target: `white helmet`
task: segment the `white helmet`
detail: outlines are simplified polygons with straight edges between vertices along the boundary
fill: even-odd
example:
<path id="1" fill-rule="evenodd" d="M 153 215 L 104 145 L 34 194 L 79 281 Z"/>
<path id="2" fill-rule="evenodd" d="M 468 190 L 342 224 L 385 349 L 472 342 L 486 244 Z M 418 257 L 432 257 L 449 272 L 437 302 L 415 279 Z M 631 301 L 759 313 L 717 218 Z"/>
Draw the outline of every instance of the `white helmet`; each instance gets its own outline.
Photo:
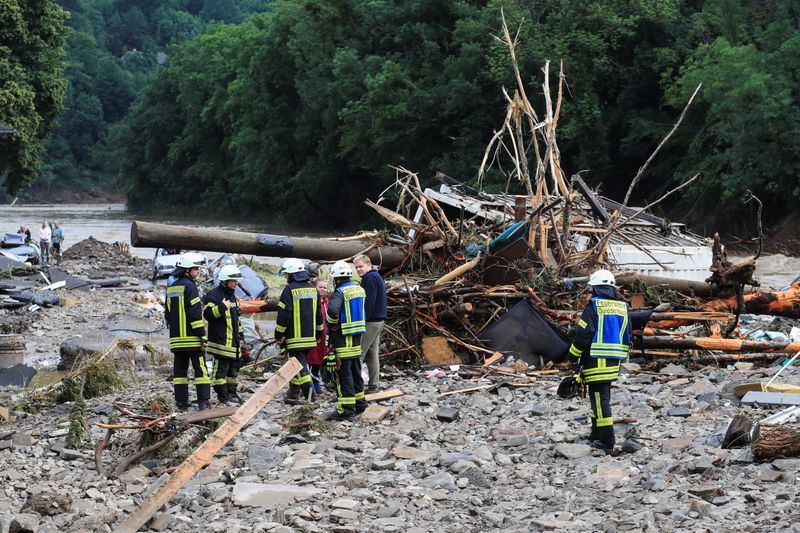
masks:
<path id="1" fill-rule="evenodd" d="M 237 281 L 242 279 L 242 275 L 241 272 L 236 265 L 226 265 L 220 268 L 219 275 L 219 281 L 223 282 L 230 280 L 235 280 Z"/>
<path id="2" fill-rule="evenodd" d="M 343 261 L 338 261 L 330 267 L 330 273 L 333 278 L 351 278 L 353 275 L 353 271 L 351 266 L 347 262 Z"/>
<path id="3" fill-rule="evenodd" d="M 604 285 L 611 286 L 615 286 L 615 278 L 612 272 L 608 270 L 602 269 L 591 274 L 588 283 L 589 286 L 599 286 Z"/>
<path id="4" fill-rule="evenodd" d="M 206 262 L 205 258 L 202 254 L 195 252 L 189 252 L 182 254 L 176 263 L 176 267 L 181 267 L 186 269 L 197 268 L 204 266 Z"/>
<path id="5" fill-rule="evenodd" d="M 296 273 L 305 272 L 305 267 L 303 263 L 300 259 L 294 258 L 287 258 L 284 262 L 279 273 L 284 274 L 292 274 Z"/>

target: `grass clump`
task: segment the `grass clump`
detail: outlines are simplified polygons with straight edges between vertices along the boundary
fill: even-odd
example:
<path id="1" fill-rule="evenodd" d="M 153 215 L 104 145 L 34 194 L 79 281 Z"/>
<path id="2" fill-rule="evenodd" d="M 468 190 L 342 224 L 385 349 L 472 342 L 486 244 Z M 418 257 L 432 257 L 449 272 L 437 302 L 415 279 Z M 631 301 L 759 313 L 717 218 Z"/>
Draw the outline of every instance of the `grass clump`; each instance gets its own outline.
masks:
<path id="1" fill-rule="evenodd" d="M 332 426 L 321 419 L 316 413 L 312 404 L 305 404 L 293 410 L 286 424 L 286 426 L 290 434 L 298 434 L 308 438 L 312 432 L 325 433 L 331 430 Z"/>

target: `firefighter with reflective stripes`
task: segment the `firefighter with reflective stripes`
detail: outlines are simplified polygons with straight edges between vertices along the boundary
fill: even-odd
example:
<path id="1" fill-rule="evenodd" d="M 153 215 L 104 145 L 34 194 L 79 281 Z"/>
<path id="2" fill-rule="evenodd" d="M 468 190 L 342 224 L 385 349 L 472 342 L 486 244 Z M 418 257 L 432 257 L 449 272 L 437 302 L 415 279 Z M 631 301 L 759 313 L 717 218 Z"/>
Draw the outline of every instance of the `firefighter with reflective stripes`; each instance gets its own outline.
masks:
<path id="1" fill-rule="evenodd" d="M 295 357 L 302 365 L 302 370 L 292 379 L 285 399 L 286 403 L 301 403 L 305 400 L 312 401 L 315 396 L 312 390 L 312 380 L 307 363 L 307 354 L 317 343 L 322 334 L 323 326 L 318 290 L 309 281 L 309 276 L 302 261 L 291 257 L 282 264 L 281 273 L 286 275 L 288 284 L 283 290 L 279 299 L 275 333 L 275 338 L 279 345 L 288 352 L 289 357 Z"/>
<path id="2" fill-rule="evenodd" d="M 239 310 L 235 293 L 239 281 L 243 276 L 236 265 L 224 265 L 219 272 L 219 285 L 208 293 L 203 299 L 203 315 L 208 323 L 208 338 L 206 352 L 214 357 L 214 364 L 211 383 L 221 405 L 241 404 L 243 400 L 239 397 L 237 380 L 241 359 L 241 342 L 242 328 L 239 318 Z"/>
<path id="3" fill-rule="evenodd" d="M 611 411 L 611 384 L 618 378 L 620 365 L 628 356 L 631 339 L 631 327 L 629 318 L 628 307 L 615 288 L 615 278 L 609 270 L 599 270 L 591 275 L 588 284 L 592 289 L 592 298 L 584 310 L 578 324 L 578 331 L 569 351 L 581 367 L 580 379 L 587 385 L 591 403 L 592 430 L 587 439 L 588 443 L 609 453 L 613 450 L 615 444 L 614 423 Z"/>
<path id="4" fill-rule="evenodd" d="M 188 366 L 193 365 L 198 408 L 200 410 L 209 408 L 210 380 L 205 363 L 202 349 L 205 330 L 202 315 L 201 297 L 195 281 L 199 275 L 202 262 L 192 257 L 181 256 L 176 265 L 180 270 L 177 279 L 166 289 L 165 319 L 169 327 L 170 347 L 174 357 L 173 374 L 173 383 L 176 406 L 178 410 L 187 410 L 189 406 L 188 380 Z"/>
<path id="5" fill-rule="evenodd" d="M 328 420 L 340 420 L 350 418 L 364 411 L 368 404 L 365 398 L 363 378 L 361 372 L 361 337 L 366 332 L 365 309 L 365 292 L 363 288 L 352 281 L 353 270 L 344 260 L 333 264 L 330 270 L 336 287 L 329 301 L 326 319 L 334 352 L 326 357 L 326 363 L 334 378 L 338 395 L 337 409 L 328 416 Z"/>

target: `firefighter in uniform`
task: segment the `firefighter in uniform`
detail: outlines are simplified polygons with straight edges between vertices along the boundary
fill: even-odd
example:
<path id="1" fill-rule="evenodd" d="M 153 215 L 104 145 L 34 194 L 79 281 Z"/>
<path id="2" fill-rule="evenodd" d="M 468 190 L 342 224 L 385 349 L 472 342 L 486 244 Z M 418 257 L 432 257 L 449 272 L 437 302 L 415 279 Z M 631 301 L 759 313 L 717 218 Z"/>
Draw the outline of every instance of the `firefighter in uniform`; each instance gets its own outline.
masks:
<path id="1" fill-rule="evenodd" d="M 208 339 L 206 352 L 214 357 L 212 384 L 221 405 L 242 404 L 237 389 L 237 380 L 241 359 L 241 339 L 242 329 L 235 291 L 242 274 L 236 265 L 225 265 L 219 270 L 219 285 L 203 297 L 203 315 L 208 323 Z"/>
<path id="2" fill-rule="evenodd" d="M 177 409 L 184 410 L 189 408 L 188 377 L 188 366 L 193 365 L 198 409 L 209 409 L 210 381 L 204 358 L 202 349 L 205 332 L 202 316 L 201 297 L 195 281 L 199 275 L 202 263 L 198 258 L 182 256 L 175 265 L 180 268 L 177 279 L 166 290 L 165 319 L 169 326 L 170 348 L 174 355 L 173 376 L 174 395 Z"/>
<path id="3" fill-rule="evenodd" d="M 329 301 L 326 319 L 334 352 L 326 357 L 326 365 L 334 377 L 338 398 L 336 411 L 329 415 L 328 420 L 340 420 L 350 418 L 364 411 L 368 404 L 365 398 L 363 379 L 361 373 L 361 337 L 366 332 L 365 309 L 365 292 L 363 288 L 352 281 L 353 270 L 345 261 L 338 261 L 331 267 L 330 271 L 335 283 L 335 289 Z"/>
<path id="4" fill-rule="evenodd" d="M 615 439 L 611 406 L 611 383 L 617 379 L 621 362 L 627 358 L 631 340 L 631 328 L 627 306 L 615 288 L 615 278 L 609 270 L 598 270 L 591 275 L 588 284 L 592 289 L 592 297 L 583 312 L 578 324 L 578 331 L 569 351 L 581 368 L 580 379 L 587 385 L 591 404 L 592 429 L 588 439 L 588 443 L 607 452 L 613 451 Z"/>
<path id="5" fill-rule="evenodd" d="M 279 299 L 275 333 L 275 339 L 282 349 L 288 352 L 289 357 L 296 357 L 304 368 L 292 379 L 285 399 L 286 403 L 300 403 L 305 400 L 312 401 L 315 396 L 312 390 L 312 380 L 307 363 L 307 354 L 317 343 L 322 334 L 323 326 L 318 290 L 309 282 L 309 276 L 302 261 L 291 257 L 282 264 L 281 273 L 286 275 L 288 284 L 283 290 Z"/>

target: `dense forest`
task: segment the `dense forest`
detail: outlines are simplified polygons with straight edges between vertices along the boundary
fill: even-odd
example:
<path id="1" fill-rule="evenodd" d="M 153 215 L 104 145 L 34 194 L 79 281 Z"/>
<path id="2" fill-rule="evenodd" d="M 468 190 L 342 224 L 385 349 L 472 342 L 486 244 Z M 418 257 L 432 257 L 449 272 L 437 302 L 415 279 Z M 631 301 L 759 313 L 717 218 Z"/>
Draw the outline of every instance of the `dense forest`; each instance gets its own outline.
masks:
<path id="1" fill-rule="evenodd" d="M 569 0 L 440 0 L 278 0 L 270 2 L 250 0 L 64 0 L 58 3 L 71 14 L 67 22 L 65 111 L 47 142 L 38 184 L 86 187 L 116 186 L 125 190 L 131 210 L 179 209 L 186 213 L 302 224 L 358 225 L 363 198 L 374 196 L 394 179 L 390 165 L 401 165 L 429 178 L 437 170 L 474 184 L 486 144 L 505 116 L 503 89 L 515 87 L 508 50 L 499 40 L 502 8 L 513 30 L 519 28 L 518 60 L 530 92 L 541 90 L 542 65 L 549 59 L 554 70 L 562 59 L 568 85 L 557 133 L 566 175 L 585 169 L 584 177 L 608 196 L 621 199 L 632 177 L 673 125 L 698 83 L 704 84 L 679 129 L 649 169 L 634 201 L 650 200 L 699 171 L 701 178 L 686 190 L 673 211 L 701 223 L 702 231 L 742 222 L 748 188 L 763 200 L 767 223 L 793 211 L 800 194 L 800 4 L 791 0 L 615 0 L 576 2 Z M 504 187 L 506 179 L 494 173 L 483 186 L 494 190 Z M 36 175 L 13 182 L 6 173 L 6 188 L 15 191 Z M 0 70 L 4 39 L 0 32 Z"/>

